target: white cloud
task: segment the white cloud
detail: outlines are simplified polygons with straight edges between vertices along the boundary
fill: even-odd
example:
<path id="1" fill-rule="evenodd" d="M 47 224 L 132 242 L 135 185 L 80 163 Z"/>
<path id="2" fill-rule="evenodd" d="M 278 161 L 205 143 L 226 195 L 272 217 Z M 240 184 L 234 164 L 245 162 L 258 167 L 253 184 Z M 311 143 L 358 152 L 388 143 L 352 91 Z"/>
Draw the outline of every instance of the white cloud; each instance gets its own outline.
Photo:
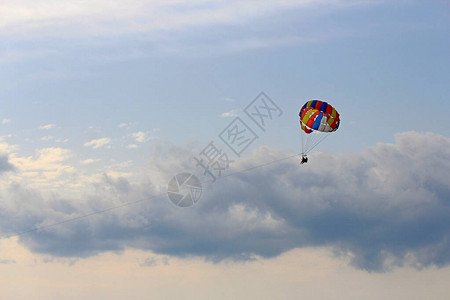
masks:
<path id="1" fill-rule="evenodd" d="M 272 1 L 249 1 L 245 2 L 231 1 L 227 2 L 217 1 L 213 2 L 204 0 L 182 1 L 142 0 L 144 1 L 94 0 L 87 2 L 64 2 L 53 0 L 42 1 L 18 0 L 18 1 L 2 3 L 0 13 L 0 32 L 6 32 L 8 28 L 13 31 L 25 31 L 38 32 L 44 30 L 48 33 L 51 28 L 63 28 L 70 29 L 73 25 L 84 34 L 93 34 L 91 35 L 132 32 L 142 32 L 151 30 L 181 28 L 190 25 L 195 25 L 217 23 L 240 22 L 243 16 L 250 17 L 264 13 L 271 9 L 289 6 L 302 5 L 312 1 L 283 1 L 279 3 Z M 194 9 L 204 4 L 216 4 L 208 8 Z M 180 12 L 178 8 L 194 8 Z M 61 30 L 57 30 L 54 34 L 61 34 Z"/>
<path id="2" fill-rule="evenodd" d="M 0 36 L 6 36 L 13 39 L 38 39 L 62 37 L 70 44 L 73 40 L 82 39 L 87 48 L 94 46 L 101 51 L 102 59 L 140 58 L 159 53 L 181 56 L 216 56 L 264 48 L 283 47 L 333 39 L 355 31 L 354 27 L 337 31 L 333 28 L 324 29 L 325 23 L 317 20 L 318 27 L 310 25 L 311 13 L 323 18 L 324 12 L 336 12 L 356 6 L 380 3 L 372 0 L 290 0 L 276 1 L 268 0 L 230 1 L 216 0 L 131 0 L 127 1 L 113 0 L 71 1 L 70 5 L 63 1 L 49 0 L 36 1 L 28 0 L 18 0 L 0 4 Z M 0 63 L 9 63 L 37 57 L 49 57 L 57 54 L 64 55 L 65 50 L 56 47 L 50 51 L 45 47 L 34 47 L 18 46 L 11 51 L 0 52 Z M 117 51 L 111 51 L 110 43 L 120 42 L 123 35 L 142 35 L 152 47 L 139 48 L 133 44 L 132 49 L 118 47 Z M 274 22 L 285 13 L 299 15 L 294 24 L 288 27 L 299 27 L 294 34 L 284 25 L 274 26 Z M 109 42 L 101 37 L 114 37 Z"/>
<path id="3" fill-rule="evenodd" d="M 13 145 L 8 143 L 4 141 L 4 137 L 0 137 L 0 153 L 5 153 L 9 154 L 14 152 L 18 150 L 19 148 L 19 146 L 17 145 Z M 10 137 L 9 135 L 6 137 Z"/>
<path id="4" fill-rule="evenodd" d="M 132 133 L 132 137 L 138 142 L 140 143 L 144 143 L 150 140 L 156 139 L 159 137 L 154 136 L 150 136 L 148 132 L 144 132 L 141 131 L 137 132 Z M 153 131 L 155 131 L 154 129 Z M 156 131 L 158 131 L 157 129 Z"/>
<path id="5" fill-rule="evenodd" d="M 141 131 L 137 132 L 132 133 L 132 135 L 136 140 L 138 142 L 142 143 L 146 141 L 147 141 L 148 137 L 147 133 L 145 133 Z"/>
<path id="6" fill-rule="evenodd" d="M 2 124 L 7 124 L 13 122 L 9 119 L 3 119 L 2 122 Z"/>
<path id="7" fill-rule="evenodd" d="M 40 139 L 43 141 L 49 141 L 55 138 L 52 136 L 47 135 L 49 136 L 45 136 Z"/>
<path id="8" fill-rule="evenodd" d="M 53 124 L 46 124 L 48 125 L 43 125 L 39 127 L 41 130 L 48 130 L 53 128 L 56 126 Z"/>
<path id="9" fill-rule="evenodd" d="M 126 147 L 129 149 L 134 149 L 139 148 L 139 146 L 135 144 L 131 144 Z"/>
<path id="10" fill-rule="evenodd" d="M 99 147 L 104 147 L 109 148 L 112 141 L 110 138 L 101 138 L 99 139 L 94 139 L 89 142 L 87 142 L 83 145 L 86 147 L 90 147 L 90 146 L 94 149 L 101 148 Z"/>
<path id="11" fill-rule="evenodd" d="M 129 122 L 127 123 L 123 122 L 125 123 L 120 123 L 118 126 L 118 128 L 123 128 L 128 130 L 132 128 L 132 127 L 136 125 L 136 122 Z"/>
<path id="12" fill-rule="evenodd" d="M 281 1 L 261 0 L 238 1 L 234 0 L 227 1 L 217 0 L 132 0 L 128 1 L 112 0 L 93 0 L 86 2 L 73 1 L 69 2 L 53 0 L 36 1 L 30 0 L 15 0 L 0 4 L 0 34 L 29 33 L 49 36 L 63 36 L 67 35 L 88 36 L 114 35 L 128 33 L 155 32 L 161 30 L 171 30 L 184 29 L 188 26 L 210 26 L 220 24 L 243 24 L 284 10 L 322 5 L 341 5 L 342 1 L 334 0 L 323 0 L 319 1 L 307 0 L 285 0 Z M 370 1 L 353 0 L 346 2 L 346 5 L 358 4 Z"/>
<path id="13" fill-rule="evenodd" d="M 75 168 L 66 162 L 67 160 L 73 156 L 71 150 L 55 147 L 45 148 L 37 150 L 33 156 L 20 157 L 13 154 L 10 158 L 11 163 L 18 169 L 18 174 L 12 175 L 11 178 L 21 181 L 20 178 L 26 178 L 31 179 L 32 185 L 30 186 L 37 186 L 45 184 L 50 184 L 63 175 L 75 172 Z"/>
<path id="14" fill-rule="evenodd" d="M 100 160 L 96 159 L 87 159 L 79 162 L 82 164 L 85 165 L 91 164 Z"/>
<path id="15" fill-rule="evenodd" d="M 223 113 L 219 116 L 224 117 L 236 117 L 240 115 L 237 113 L 238 111 L 239 110 L 235 109 L 233 110 L 232 110 L 228 112 Z"/>

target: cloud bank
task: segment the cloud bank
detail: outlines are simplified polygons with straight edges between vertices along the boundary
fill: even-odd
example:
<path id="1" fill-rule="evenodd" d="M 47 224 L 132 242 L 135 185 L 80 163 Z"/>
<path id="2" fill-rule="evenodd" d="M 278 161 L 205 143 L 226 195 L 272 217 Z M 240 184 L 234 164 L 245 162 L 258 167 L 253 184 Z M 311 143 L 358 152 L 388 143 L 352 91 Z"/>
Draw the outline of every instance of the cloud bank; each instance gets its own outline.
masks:
<path id="1" fill-rule="evenodd" d="M 408 265 L 420 268 L 434 265 L 444 266 L 450 263 L 450 158 L 450 138 L 429 133 L 406 132 L 396 135 L 396 144 L 378 144 L 360 153 L 342 156 L 320 153 L 312 155 L 308 164 L 300 166 L 298 161 L 294 159 L 220 180 L 204 191 L 203 197 L 196 206 L 186 209 L 174 207 L 164 195 L 143 202 L 21 236 L 19 242 L 35 252 L 68 257 L 87 257 L 105 251 L 118 251 L 128 248 L 136 248 L 179 257 L 199 256 L 211 261 L 220 261 L 225 259 L 246 260 L 260 256 L 270 258 L 298 247 L 331 247 L 337 255 L 347 257 L 355 267 L 372 271 L 385 271 L 397 266 Z M 3 234 L 17 232 L 71 218 L 125 203 L 148 198 L 160 192 L 154 184 L 131 185 L 125 178 L 113 179 L 105 177 L 101 184 L 108 193 L 86 195 L 84 199 L 74 200 L 55 195 L 50 199 L 16 184 L 2 194 L 0 200 L 0 227 Z M 276 150 L 262 146 L 249 157 L 236 162 L 232 168 L 243 170 L 287 155 Z M 160 177 L 169 178 L 181 169 L 175 159 L 160 163 Z"/>

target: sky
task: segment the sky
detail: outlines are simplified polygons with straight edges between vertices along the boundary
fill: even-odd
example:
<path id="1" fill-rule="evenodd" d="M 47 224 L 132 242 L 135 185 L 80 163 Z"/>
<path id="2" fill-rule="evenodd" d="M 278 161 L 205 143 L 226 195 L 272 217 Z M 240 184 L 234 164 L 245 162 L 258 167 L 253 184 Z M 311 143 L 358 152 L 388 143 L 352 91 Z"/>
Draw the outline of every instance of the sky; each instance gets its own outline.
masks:
<path id="1" fill-rule="evenodd" d="M 450 12 L 448 1 L 320 0 L 244 1 L 200 0 L 56 1 L 0 0 L 0 273 L 0 299 L 149 299 L 417 299 L 450 299 L 450 258 L 450 156 L 449 95 Z M 309 153 L 309 162 L 300 166 L 297 154 L 303 150 L 298 113 L 304 103 L 314 98 L 329 102 L 340 113 L 340 127 Z M 173 204 L 167 194 L 168 182 L 177 174 L 190 173 L 200 179 L 202 190 L 194 205 L 185 208 Z M 198 161 L 214 146 L 228 166 L 212 177 Z M 239 149 L 228 138 L 234 123 L 246 126 L 250 139 Z M 254 114 L 255 105 L 267 115 L 260 118 Z M 260 103 L 267 103 L 273 110 L 264 110 Z"/>

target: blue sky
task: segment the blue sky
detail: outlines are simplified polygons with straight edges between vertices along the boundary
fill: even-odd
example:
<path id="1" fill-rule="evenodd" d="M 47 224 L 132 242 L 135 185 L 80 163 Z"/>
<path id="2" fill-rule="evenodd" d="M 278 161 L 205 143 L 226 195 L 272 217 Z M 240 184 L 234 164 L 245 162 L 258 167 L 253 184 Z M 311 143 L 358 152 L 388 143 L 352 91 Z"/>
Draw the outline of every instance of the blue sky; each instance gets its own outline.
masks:
<path id="1" fill-rule="evenodd" d="M 242 169 L 301 151 L 298 111 L 310 98 L 329 101 L 341 113 L 341 127 L 319 146 L 307 165 L 298 170 L 298 161 L 289 161 L 255 173 L 232 178 L 205 191 L 204 198 L 191 209 L 173 208 L 167 200 L 135 207 L 4 241 L 0 250 L 0 268 L 16 268 L 19 275 L 56 269 L 60 272 L 81 272 L 73 265 L 75 261 L 91 269 L 104 259 L 108 260 L 105 270 L 117 268 L 131 259 L 142 262 L 129 268 L 137 272 L 147 262 L 163 274 L 184 270 L 185 264 L 194 264 L 206 274 L 229 276 L 223 261 L 231 261 L 246 274 L 254 272 L 253 260 L 265 262 L 268 272 L 278 269 L 272 263 L 286 256 L 287 264 L 298 263 L 289 251 L 304 251 L 305 264 L 311 255 L 339 274 L 339 264 L 344 264 L 349 278 L 360 272 L 381 273 L 392 281 L 395 271 L 415 275 L 448 277 L 448 212 L 449 130 L 449 5 L 444 1 L 340 1 L 336 0 L 236 1 L 206 0 L 182 1 L 115 1 L 97 0 L 86 3 L 20 0 L 0 3 L 0 155 L 1 178 L 0 233 L 7 235 L 160 193 L 171 175 L 194 168 L 191 159 L 232 121 L 236 114 L 249 122 L 242 110 L 263 90 L 283 111 L 283 115 L 272 122 L 266 132 L 258 131 L 259 139 L 231 169 Z M 275 289 L 286 290 L 285 299 L 295 299 L 298 291 L 280 283 Z M 380 292 L 374 298 L 385 296 L 368 275 L 366 289 Z M 447 300 L 450 291 L 438 285 L 436 294 Z M 25 267 L 32 257 L 39 261 L 34 270 Z M 120 257 L 118 265 L 107 259 L 111 253 Z M 249 300 L 258 297 L 258 289 L 251 289 Z M 411 297 L 423 295 L 416 290 L 409 290 Z M 313 284 L 330 284 L 318 277 Z M 203 227 L 217 229 L 215 237 Z M 227 225 L 230 219 L 242 229 Z M 194 278 L 205 279 L 201 274 L 193 274 Z M 145 294 L 141 284 L 135 288 Z M 42 299 L 49 295 L 42 289 Z M 17 247 L 21 255 L 12 254 Z M 311 275 L 318 271 L 308 267 Z"/>
<path id="2" fill-rule="evenodd" d="M 74 138 L 80 143 L 83 137 L 75 135 L 90 126 L 102 127 L 102 134 L 115 134 L 117 124 L 139 121 L 140 129 L 161 128 L 169 138 L 180 142 L 187 138 L 209 139 L 227 123 L 218 117 L 223 112 L 244 107 L 262 90 L 279 103 L 286 113 L 280 125 L 285 137 L 280 143 L 294 149 L 296 112 L 305 101 L 312 98 L 325 99 L 337 106 L 345 117 L 343 125 L 353 129 L 343 131 L 334 142 L 342 141 L 341 151 L 359 150 L 376 142 L 393 141 L 394 133 L 408 130 L 431 131 L 448 135 L 448 127 L 438 123 L 448 115 L 447 97 L 448 63 L 446 56 L 448 48 L 448 22 L 444 2 L 421 3 L 410 1 L 397 3 L 369 2 L 356 4 L 327 4 L 295 7 L 289 10 L 277 7 L 243 19 L 213 22 L 206 27 L 200 22 L 167 29 L 125 33 L 101 32 L 109 27 L 93 20 L 99 28 L 97 35 L 76 31 L 77 20 L 67 20 L 67 37 L 53 27 L 47 28 L 37 22 L 37 33 L 27 35 L 27 26 L 13 25 L 3 30 L 2 53 L 9 53 L 2 63 L 1 78 L 2 117 L 13 120 L 11 127 L 30 130 L 48 122 L 74 131 Z M 188 5 L 187 15 L 205 6 Z M 228 98 L 236 102 L 223 101 Z"/>

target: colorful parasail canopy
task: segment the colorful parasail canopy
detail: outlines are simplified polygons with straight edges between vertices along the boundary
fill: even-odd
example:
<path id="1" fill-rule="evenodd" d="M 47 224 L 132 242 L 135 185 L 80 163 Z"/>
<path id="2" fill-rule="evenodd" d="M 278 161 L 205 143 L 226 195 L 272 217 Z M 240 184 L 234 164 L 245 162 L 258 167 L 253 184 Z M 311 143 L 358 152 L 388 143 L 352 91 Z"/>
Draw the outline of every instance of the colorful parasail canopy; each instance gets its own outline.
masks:
<path id="1" fill-rule="evenodd" d="M 340 122 L 340 116 L 334 107 L 326 102 L 318 100 L 312 100 L 305 103 L 301 109 L 299 114 L 300 120 L 302 143 L 302 155 L 305 156 L 326 138 L 330 133 L 335 131 L 339 128 Z"/>
<path id="2" fill-rule="evenodd" d="M 312 100 L 305 103 L 301 109 L 299 114 L 300 118 L 300 123 L 302 131 L 308 134 L 314 131 L 325 132 L 331 132 L 336 131 L 339 127 L 340 121 L 339 114 L 336 109 L 326 102 L 318 100 Z"/>

